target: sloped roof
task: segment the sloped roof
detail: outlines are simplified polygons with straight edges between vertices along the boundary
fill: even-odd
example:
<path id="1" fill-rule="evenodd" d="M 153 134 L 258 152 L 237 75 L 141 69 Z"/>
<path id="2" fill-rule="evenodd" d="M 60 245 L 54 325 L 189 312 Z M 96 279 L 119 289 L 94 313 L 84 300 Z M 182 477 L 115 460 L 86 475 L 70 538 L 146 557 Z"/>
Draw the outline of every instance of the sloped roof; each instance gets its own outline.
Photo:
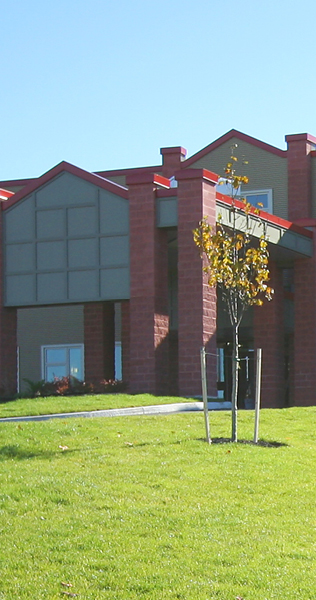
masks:
<path id="1" fill-rule="evenodd" d="M 17 202 L 18 202 L 42 186 L 50 181 L 55 177 L 63 172 L 67 172 L 99 187 L 127 199 L 128 197 L 128 193 L 126 188 L 122 186 L 93 173 L 88 172 L 69 163 L 63 161 L 38 178 L 29 182 L 24 188 L 17 192 L 9 199 L 1 205 L 4 211 Z"/>
<path id="2" fill-rule="evenodd" d="M 185 168 L 193 164 L 198 160 L 211 152 L 226 142 L 234 138 L 241 140 L 257 147 L 281 157 L 286 157 L 286 150 L 282 150 L 276 147 L 261 141 L 255 138 L 234 129 L 232 129 L 216 140 L 205 147 L 189 158 L 182 162 L 181 167 Z"/>

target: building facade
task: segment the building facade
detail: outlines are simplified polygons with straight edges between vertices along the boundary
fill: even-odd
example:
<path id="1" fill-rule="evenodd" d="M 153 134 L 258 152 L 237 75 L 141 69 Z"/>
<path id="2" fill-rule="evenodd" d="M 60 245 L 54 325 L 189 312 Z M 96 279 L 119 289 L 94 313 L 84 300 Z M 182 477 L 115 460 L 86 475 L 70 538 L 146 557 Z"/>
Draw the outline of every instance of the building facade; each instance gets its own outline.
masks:
<path id="1" fill-rule="evenodd" d="M 231 360 L 231 330 L 220 297 L 206 285 L 199 254 L 193 242 L 192 231 L 205 215 L 213 226 L 220 212 L 224 223 L 229 227 L 230 199 L 217 184 L 234 144 L 238 144 L 238 155 L 246 157 L 245 173 L 251 182 L 243 192 L 251 203 L 261 202 L 264 207 L 261 215 L 269 239 L 271 283 L 275 290 L 274 300 L 247 312 L 240 331 L 242 366 L 240 373 L 240 405 L 253 393 L 255 349 L 261 347 L 263 356 L 262 405 L 268 407 L 316 404 L 316 292 L 315 251 L 316 209 L 316 139 L 306 133 L 286 136 L 287 150 L 281 150 L 233 130 L 188 159 L 183 147 L 161 148 L 162 164 L 150 167 L 90 173 L 64 162 L 36 179 L 0 182 L 1 224 L 0 395 L 11 395 L 25 386 L 25 378 L 34 381 L 69 375 L 95 384 L 103 379 L 123 378 L 132 393 L 149 392 L 154 394 L 196 396 L 201 395 L 200 348 L 204 344 L 208 353 L 208 391 L 211 396 L 229 399 Z M 260 237 L 262 230 L 253 214 L 254 237 Z"/>

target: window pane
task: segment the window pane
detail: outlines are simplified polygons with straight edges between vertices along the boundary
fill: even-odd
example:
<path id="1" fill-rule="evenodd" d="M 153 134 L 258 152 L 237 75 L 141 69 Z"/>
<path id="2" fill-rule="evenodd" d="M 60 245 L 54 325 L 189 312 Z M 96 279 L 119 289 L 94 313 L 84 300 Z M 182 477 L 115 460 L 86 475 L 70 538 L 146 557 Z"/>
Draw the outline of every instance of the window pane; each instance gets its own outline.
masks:
<path id="1" fill-rule="evenodd" d="M 115 342 L 115 379 L 121 380 L 122 378 L 122 355 L 121 342 Z"/>
<path id="2" fill-rule="evenodd" d="M 67 375 L 66 368 L 65 364 L 64 366 L 48 366 L 46 370 L 46 380 L 48 381 L 52 381 L 56 378 L 61 378 Z"/>
<path id="3" fill-rule="evenodd" d="M 70 376 L 72 376 L 76 378 L 76 379 L 83 380 L 82 363 L 82 349 L 80 348 L 70 348 L 69 350 Z"/>
<path id="4" fill-rule="evenodd" d="M 50 349 L 46 349 L 46 363 L 49 364 L 56 364 L 60 363 L 65 364 L 67 359 L 66 358 L 66 349 L 64 348 L 52 348 Z"/>

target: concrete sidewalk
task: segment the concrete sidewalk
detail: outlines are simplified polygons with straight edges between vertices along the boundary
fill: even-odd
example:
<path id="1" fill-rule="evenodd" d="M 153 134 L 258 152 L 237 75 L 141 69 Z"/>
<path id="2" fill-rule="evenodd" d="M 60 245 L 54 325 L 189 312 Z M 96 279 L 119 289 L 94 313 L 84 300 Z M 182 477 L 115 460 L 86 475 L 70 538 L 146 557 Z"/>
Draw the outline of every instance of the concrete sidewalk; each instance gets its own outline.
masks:
<path id="1" fill-rule="evenodd" d="M 0 423 L 9 422 L 42 421 L 53 419 L 69 418 L 78 417 L 82 418 L 105 417 L 131 416 L 150 415 L 163 415 L 187 412 L 198 412 L 203 411 L 203 402 L 194 402 L 190 403 L 178 403 L 172 404 L 125 408 L 119 409 L 112 409 L 93 411 L 89 411 L 69 413 L 63 413 L 47 415 L 12 417 L 0 418 Z M 210 402 L 208 405 L 209 410 L 226 410 L 231 408 L 231 402 Z"/>

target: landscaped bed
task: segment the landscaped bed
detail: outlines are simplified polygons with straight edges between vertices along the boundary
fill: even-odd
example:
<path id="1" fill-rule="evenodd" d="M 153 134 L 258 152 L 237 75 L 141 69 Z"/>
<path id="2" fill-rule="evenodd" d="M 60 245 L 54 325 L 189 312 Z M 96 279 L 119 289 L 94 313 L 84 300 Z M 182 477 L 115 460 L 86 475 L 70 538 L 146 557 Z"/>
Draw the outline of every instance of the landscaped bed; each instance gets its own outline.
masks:
<path id="1" fill-rule="evenodd" d="M 195 600 L 234 600 L 239 596 L 247 600 L 311 600 L 316 594 L 316 523 L 315 518 L 316 408 L 293 408 L 284 410 L 263 410 L 261 414 L 261 437 L 266 445 L 215 443 L 209 446 L 204 442 L 204 417 L 200 412 L 168 416 L 97 419 L 62 419 L 54 421 L 0 424 L 0 598 L 4 600 L 55 599 L 66 597 L 65 592 L 82 599 L 149 600 L 172 599 Z M 230 435 L 230 413 L 216 411 L 210 418 L 213 437 L 222 442 Z M 242 411 L 239 418 L 239 437 L 244 440 L 252 440 L 254 411 Z"/>

